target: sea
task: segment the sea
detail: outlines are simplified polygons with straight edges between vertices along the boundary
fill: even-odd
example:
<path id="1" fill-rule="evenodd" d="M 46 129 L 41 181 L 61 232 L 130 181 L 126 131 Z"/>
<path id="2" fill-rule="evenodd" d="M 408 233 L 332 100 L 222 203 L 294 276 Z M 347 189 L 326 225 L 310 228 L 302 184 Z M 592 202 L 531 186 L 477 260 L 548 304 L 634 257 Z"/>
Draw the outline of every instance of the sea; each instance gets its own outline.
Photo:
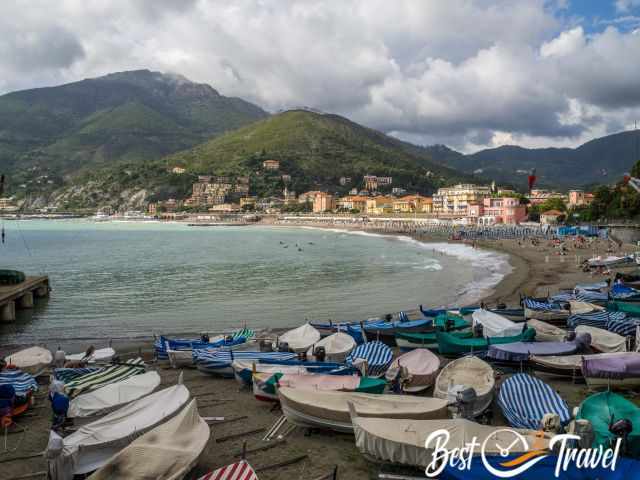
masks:
<path id="1" fill-rule="evenodd" d="M 363 232 L 296 227 L 244 226 L 191 227 L 183 223 L 73 220 L 4 220 L 5 241 L 0 246 L 0 268 L 19 269 L 30 275 L 49 274 L 52 291 L 49 299 L 38 301 L 34 309 L 18 311 L 17 322 L 0 324 L 0 347 L 45 344 L 52 348 L 71 343 L 93 343 L 103 345 L 110 341 L 146 339 L 154 335 L 192 336 L 204 332 L 225 332 L 240 327 L 296 327 L 307 321 L 354 321 L 414 309 L 420 304 L 431 307 L 473 304 L 487 294 L 511 269 L 506 255 L 460 244 L 424 243 L 402 236 L 380 235 Z"/>

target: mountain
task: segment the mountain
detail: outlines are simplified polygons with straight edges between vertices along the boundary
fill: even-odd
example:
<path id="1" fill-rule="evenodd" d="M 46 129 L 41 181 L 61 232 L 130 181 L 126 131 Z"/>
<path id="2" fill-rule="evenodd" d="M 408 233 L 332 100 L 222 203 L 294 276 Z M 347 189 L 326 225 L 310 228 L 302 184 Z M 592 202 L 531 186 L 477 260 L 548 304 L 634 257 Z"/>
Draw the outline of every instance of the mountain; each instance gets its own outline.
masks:
<path id="1" fill-rule="evenodd" d="M 480 151 L 470 155 L 456 154 L 432 156 L 445 165 L 487 179 L 494 179 L 499 183 L 516 185 L 522 187 L 526 185 L 528 172 L 533 168 L 537 168 L 538 183 L 542 186 L 558 187 L 563 188 L 584 186 L 597 183 L 617 183 L 624 173 L 630 170 L 638 158 L 637 146 L 640 141 L 640 131 L 627 131 L 592 140 L 574 149 L 568 148 L 545 148 L 529 149 L 516 146 L 504 146 Z M 433 147 L 426 147 L 424 151 L 433 153 Z"/>
<path id="2" fill-rule="evenodd" d="M 240 99 L 222 96 L 209 85 L 191 82 L 182 76 L 142 70 L 117 73 L 58 86 L 13 92 L 0 96 L 0 167 L 4 173 L 10 174 L 31 169 L 39 174 L 46 173 L 52 178 L 58 178 L 84 168 L 88 169 L 118 161 L 155 159 L 176 151 L 188 148 L 214 136 L 266 117 L 267 113 L 257 106 Z M 22 173 L 19 180 L 26 180 L 29 176 Z"/>

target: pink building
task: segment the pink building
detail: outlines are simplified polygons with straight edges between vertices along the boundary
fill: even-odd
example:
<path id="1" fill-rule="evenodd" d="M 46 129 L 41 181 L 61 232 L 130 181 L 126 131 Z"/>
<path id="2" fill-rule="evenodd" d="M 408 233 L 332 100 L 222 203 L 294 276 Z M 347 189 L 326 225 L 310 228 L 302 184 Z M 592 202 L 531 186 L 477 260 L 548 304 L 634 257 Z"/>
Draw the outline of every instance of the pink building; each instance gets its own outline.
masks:
<path id="1" fill-rule="evenodd" d="M 526 207 L 520 204 L 519 199 L 514 197 L 490 197 L 482 199 L 482 202 L 470 203 L 468 207 L 468 216 L 471 221 L 482 225 L 488 225 L 500 223 L 509 224 L 518 224 L 526 219 Z"/>

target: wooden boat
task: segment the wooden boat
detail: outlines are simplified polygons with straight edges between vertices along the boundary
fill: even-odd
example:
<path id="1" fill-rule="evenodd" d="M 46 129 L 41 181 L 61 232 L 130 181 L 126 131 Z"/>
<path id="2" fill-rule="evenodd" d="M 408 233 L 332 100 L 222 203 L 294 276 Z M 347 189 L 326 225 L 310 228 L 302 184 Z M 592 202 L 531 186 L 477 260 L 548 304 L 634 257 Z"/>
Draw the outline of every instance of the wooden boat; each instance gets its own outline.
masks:
<path id="1" fill-rule="evenodd" d="M 443 355 L 458 355 L 467 353 L 480 352 L 486 351 L 490 345 L 497 344 L 502 344 L 525 341 L 530 342 L 534 340 L 536 333 L 534 329 L 530 328 L 526 328 L 522 333 L 514 336 L 483 338 L 476 337 L 470 338 L 460 338 L 452 335 L 446 332 L 436 332 L 439 353 Z"/>
<path id="2" fill-rule="evenodd" d="M 349 401 L 356 406 L 360 415 L 368 417 L 377 417 L 389 419 L 436 419 L 447 418 L 447 401 L 442 399 L 405 395 L 391 395 L 387 394 L 375 395 L 361 393 L 341 392 L 329 392 L 295 389 L 284 387 L 278 390 L 278 394 L 283 413 L 289 422 L 301 426 L 322 428 L 341 432 L 352 433 L 353 429 L 348 405 Z"/>
<path id="3" fill-rule="evenodd" d="M 399 374 L 403 392 L 414 393 L 424 390 L 433 384 L 440 368 L 440 359 L 430 351 L 426 349 L 414 349 L 400 356 L 393 361 L 386 373 L 386 380 L 393 381 Z"/>
<path id="4" fill-rule="evenodd" d="M 473 388 L 476 392 L 477 397 L 473 407 L 473 415 L 478 416 L 484 412 L 492 402 L 495 386 L 494 371 L 490 365 L 477 357 L 473 356 L 467 356 L 455 360 L 446 365 L 441 371 L 436 380 L 433 394 L 435 398 L 445 399 L 450 403 L 454 403 L 456 392 L 468 388 Z"/>
<path id="5" fill-rule="evenodd" d="M 507 378 L 500 387 L 497 402 L 501 409 L 504 416 L 512 427 L 531 429 L 541 429 L 542 417 L 549 412 L 559 415 L 561 424 L 565 425 L 570 421 L 571 417 L 567 404 L 551 387 L 537 378 L 524 373 L 519 373 Z"/>
<path id="6" fill-rule="evenodd" d="M 529 364 L 534 370 L 558 376 L 571 378 L 575 381 L 583 382 L 584 380 L 582 373 L 582 361 L 583 355 L 549 356 L 541 356 L 531 355 L 529 358 Z"/>
<path id="7" fill-rule="evenodd" d="M 421 320 L 387 322 L 383 320 L 375 322 L 370 322 L 360 325 L 351 325 L 347 327 L 348 334 L 354 338 L 357 343 L 361 343 L 374 340 L 385 343 L 386 345 L 395 346 L 395 334 L 399 332 L 416 333 L 433 330 L 433 321 L 429 319 L 419 319 Z"/>
<path id="8" fill-rule="evenodd" d="M 438 346 L 436 331 L 431 332 L 421 333 L 396 333 L 396 343 L 401 351 L 407 351 L 412 349 L 421 348 L 433 349 L 437 350 Z M 451 335 L 458 338 L 473 338 L 473 332 L 469 330 L 460 330 L 458 331 L 453 331 L 447 332 Z"/>
<path id="9" fill-rule="evenodd" d="M 575 315 L 586 314 L 604 310 L 604 307 L 589 302 L 574 300 L 569 301 L 571 315 Z"/>
<path id="10" fill-rule="evenodd" d="M 593 389 L 606 388 L 630 389 L 640 387 L 640 353 L 636 352 L 624 352 L 626 353 L 604 354 L 583 356 L 582 363 L 582 372 L 588 386 Z"/>
<path id="11" fill-rule="evenodd" d="M 575 334 L 590 335 L 591 339 L 591 345 L 592 349 L 598 352 L 604 353 L 627 352 L 627 339 L 624 337 L 615 333 L 596 327 L 584 325 L 580 325 L 575 328 Z"/>
<path id="12" fill-rule="evenodd" d="M 194 350 L 193 353 L 195 364 L 198 370 L 206 374 L 215 375 L 231 378 L 235 376 L 232 366 L 233 362 L 238 360 L 252 362 L 258 362 L 269 359 L 280 360 L 290 360 L 296 358 L 296 354 L 288 352 L 271 352 L 249 351 L 234 351 L 227 349 L 221 349 L 217 350 Z"/>
<path id="13" fill-rule="evenodd" d="M 498 314 L 490 312 L 488 310 L 480 309 L 473 312 L 472 317 L 474 327 L 481 325 L 484 338 L 485 337 L 511 337 L 522 333 L 523 329 L 522 325 L 513 322 Z"/>
<path id="14" fill-rule="evenodd" d="M 536 331 L 536 341 L 563 341 L 567 335 L 567 331 L 566 330 L 552 324 L 535 319 L 528 319 L 526 322 L 528 326 Z"/>
<path id="15" fill-rule="evenodd" d="M 391 363 L 393 358 L 393 354 L 390 348 L 382 342 L 375 341 L 360 345 L 350 353 L 345 364 L 358 368 L 361 364 L 365 364 L 366 368 L 366 376 L 381 377 L 386 371 Z"/>
<path id="16" fill-rule="evenodd" d="M 640 408 L 632 402 L 613 392 L 607 391 L 589 396 L 580 404 L 576 418 L 587 420 L 591 423 L 595 436 L 593 447 L 600 447 L 609 448 L 614 445 L 617 437 L 610 431 L 609 426 L 619 420 L 626 419 L 631 421 L 633 427 L 627 440 L 628 455 L 640 458 Z"/>
<path id="17" fill-rule="evenodd" d="M 277 373 L 290 374 L 305 374 L 310 373 L 308 369 L 301 365 L 287 365 L 265 364 L 254 361 L 238 360 L 231 363 L 235 378 L 241 385 L 252 386 L 252 378 L 254 373 L 266 373 L 273 374 Z M 329 364 L 329 369 L 338 368 L 332 366 L 338 364 Z"/>
<path id="18" fill-rule="evenodd" d="M 317 391 L 329 391 L 356 392 L 374 394 L 382 394 L 386 386 L 386 381 L 380 379 L 355 375 L 298 374 L 268 373 L 258 373 L 253 375 L 253 392 L 256 399 L 263 401 L 278 401 L 277 389 L 284 387 Z"/>
<path id="19" fill-rule="evenodd" d="M 47 367 L 51 365 L 53 358 L 52 353 L 47 349 L 35 346 L 14 353 L 7 356 L 4 359 L 8 366 L 12 366 L 32 375 L 39 376 Z"/>
<path id="20" fill-rule="evenodd" d="M 157 479 L 178 480 L 184 478 L 195 466 L 210 437 L 210 428 L 198 413 L 197 402 L 194 398 L 182 411 L 166 422 L 154 428 L 138 438 L 112 458 L 98 470 L 89 477 L 90 480 L 140 480 Z"/>
<path id="21" fill-rule="evenodd" d="M 357 345 L 353 337 L 347 333 L 341 332 L 337 332 L 318 341 L 311 347 L 307 353 L 308 358 L 312 358 L 317 348 L 323 348 L 326 356 L 325 360 L 329 362 L 334 362 L 343 363 L 349 354 Z"/>
<path id="22" fill-rule="evenodd" d="M 320 340 L 321 337 L 320 332 L 308 323 L 307 323 L 299 327 L 286 332 L 278 338 L 278 344 L 287 344 L 290 350 L 297 353 L 305 352 L 316 343 Z"/>
<path id="23" fill-rule="evenodd" d="M 534 355 L 538 357 L 571 355 L 583 349 L 584 344 L 580 341 L 565 341 L 561 342 L 517 342 L 502 344 L 490 345 L 486 357 L 488 360 L 501 365 L 517 367 L 529 362 L 530 358 Z"/>
<path id="24" fill-rule="evenodd" d="M 526 298 L 523 300 L 523 304 L 525 315 L 525 319 L 535 319 L 551 323 L 559 324 L 563 325 L 566 320 L 571 314 L 569 310 L 562 308 L 560 304 L 540 301 L 530 298 Z"/>

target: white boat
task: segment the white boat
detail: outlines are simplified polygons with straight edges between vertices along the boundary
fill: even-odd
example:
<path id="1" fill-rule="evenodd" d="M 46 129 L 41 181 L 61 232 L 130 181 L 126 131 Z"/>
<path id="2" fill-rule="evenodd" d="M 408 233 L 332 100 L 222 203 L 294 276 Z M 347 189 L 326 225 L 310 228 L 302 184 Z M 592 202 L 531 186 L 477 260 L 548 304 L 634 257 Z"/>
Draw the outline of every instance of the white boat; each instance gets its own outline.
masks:
<path id="1" fill-rule="evenodd" d="M 175 369 L 190 366 L 194 366 L 193 355 L 192 350 L 175 350 L 167 349 L 166 351 L 171 367 Z"/>
<path id="2" fill-rule="evenodd" d="M 613 353 L 583 356 L 582 361 L 582 372 L 587 384 L 589 388 L 594 389 L 608 388 L 627 389 L 635 389 L 640 387 L 640 352 L 624 352 L 622 353 Z"/>
<path id="3" fill-rule="evenodd" d="M 440 399 L 406 395 L 370 394 L 347 392 L 324 392 L 283 387 L 277 390 L 283 413 L 289 422 L 299 426 L 314 427 L 349 433 L 353 432 L 348 404 L 350 402 L 356 405 L 360 415 L 370 417 L 379 417 L 391 419 L 430 419 L 447 418 L 447 401 Z"/>
<path id="4" fill-rule="evenodd" d="M 492 337 L 506 337 L 518 335 L 522 333 L 522 325 L 511 321 L 502 316 L 484 309 L 477 309 L 472 314 L 472 319 L 474 328 L 478 324 L 482 325 L 483 331 L 483 335 L 485 338 Z"/>
<path id="5" fill-rule="evenodd" d="M 107 221 L 112 218 L 111 217 L 110 215 L 104 212 L 100 211 L 101 212 L 98 212 L 91 218 L 95 221 L 99 222 L 103 221 Z"/>
<path id="6" fill-rule="evenodd" d="M 234 375 L 237 381 L 242 385 L 252 385 L 252 377 L 254 373 L 263 374 L 268 374 L 272 375 L 277 373 L 288 374 L 296 374 L 300 375 L 309 373 L 306 367 L 297 365 L 262 364 L 254 361 L 245 361 L 239 360 L 233 362 L 231 366 L 234 372 Z"/>
<path id="7" fill-rule="evenodd" d="M 579 325 L 575 329 L 576 334 L 589 334 L 591 338 L 590 346 L 595 350 L 602 353 L 627 352 L 627 338 L 617 334 L 597 327 L 583 325 Z"/>
<path id="8" fill-rule="evenodd" d="M 281 344 L 286 343 L 291 351 L 298 353 L 306 352 L 315 344 L 320 340 L 321 336 L 319 331 L 308 323 L 307 323 L 299 327 L 288 331 L 278 338 L 278 343 Z"/>
<path id="9" fill-rule="evenodd" d="M 386 379 L 391 382 L 399 373 L 402 384 L 403 391 L 410 393 L 418 392 L 426 389 L 433 384 L 440 368 L 440 358 L 432 352 L 426 349 L 416 348 L 402 355 L 394 360 L 386 373 Z M 403 371 L 406 371 L 406 378 Z"/>
<path id="10" fill-rule="evenodd" d="M 145 480 L 152 479 L 179 480 L 185 477 L 197 463 L 199 457 L 206 446 L 210 436 L 210 428 L 198 413 L 197 402 L 194 398 L 181 412 L 171 419 L 138 438 L 112 458 L 96 472 L 90 476 L 88 480 Z"/>
<path id="11" fill-rule="evenodd" d="M 94 417 L 105 413 L 112 410 L 117 407 L 127 404 L 153 392 L 160 384 L 161 380 L 159 375 L 156 371 L 152 371 L 140 375 L 136 375 L 119 382 L 109 384 L 88 393 L 82 394 L 71 400 L 68 412 L 68 418 L 79 418 Z"/>
<path id="12" fill-rule="evenodd" d="M 596 256 L 591 258 L 587 262 L 590 267 L 610 267 L 617 266 L 634 263 L 636 262 L 636 258 L 632 255 L 620 256 L 611 255 L 607 256 Z"/>
<path id="13" fill-rule="evenodd" d="M 108 347 L 106 348 L 98 349 L 93 352 L 94 353 L 87 358 L 85 352 L 81 353 L 66 355 L 64 360 L 71 361 L 79 361 L 84 360 L 90 363 L 94 363 L 99 362 L 106 363 L 111 361 L 113 357 L 116 353 L 113 348 Z"/>
<path id="14" fill-rule="evenodd" d="M 575 315 L 586 314 L 604 310 L 605 308 L 601 306 L 592 303 L 574 300 L 569 301 L 571 315 Z"/>
<path id="15" fill-rule="evenodd" d="M 38 376 L 52 363 L 53 357 L 51 352 L 47 349 L 35 346 L 14 353 L 6 356 L 3 360 L 9 365 L 13 365 L 19 369 L 34 376 Z"/>
<path id="16" fill-rule="evenodd" d="M 349 354 L 357 345 L 353 337 L 343 332 L 336 332 L 318 341 L 311 347 L 307 353 L 309 358 L 314 355 L 315 350 L 320 347 L 324 347 L 326 355 L 325 360 L 329 362 L 343 363 Z"/>
<path id="17" fill-rule="evenodd" d="M 474 356 L 467 356 L 456 359 L 445 366 L 441 371 L 436 380 L 433 393 L 434 397 L 447 400 L 448 403 L 455 403 L 455 393 L 468 388 L 473 388 L 477 396 L 472 409 L 474 417 L 480 415 L 488 408 L 492 401 L 494 395 L 495 383 L 494 372 L 491 366 L 482 360 Z"/>
<path id="18" fill-rule="evenodd" d="M 535 337 L 536 341 L 563 341 L 567 335 L 567 331 L 561 328 L 536 319 L 527 319 L 526 324 L 537 332 Z"/>
<path id="19" fill-rule="evenodd" d="M 138 437 L 167 420 L 183 408 L 189 400 L 189 392 L 184 385 L 178 384 L 137 400 L 95 421 L 81 427 L 75 432 L 63 439 L 51 431 L 49 444 L 46 451 L 49 472 L 51 480 L 72 480 L 75 475 L 87 474 L 101 467 L 112 457 Z"/>

